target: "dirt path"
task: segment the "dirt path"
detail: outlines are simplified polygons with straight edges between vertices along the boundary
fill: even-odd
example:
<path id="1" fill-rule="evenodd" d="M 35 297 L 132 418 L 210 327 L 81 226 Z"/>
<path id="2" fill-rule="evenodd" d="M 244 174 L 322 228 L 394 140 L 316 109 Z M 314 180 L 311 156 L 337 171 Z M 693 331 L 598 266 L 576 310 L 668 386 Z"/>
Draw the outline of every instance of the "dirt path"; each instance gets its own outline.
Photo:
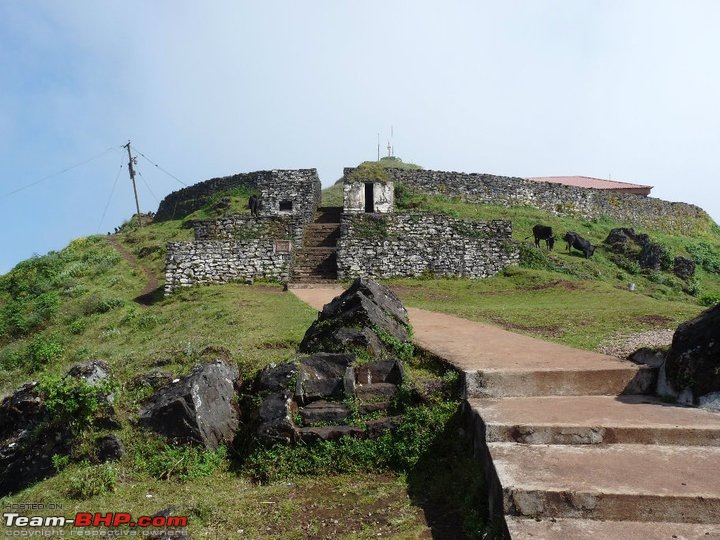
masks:
<path id="1" fill-rule="evenodd" d="M 136 257 L 130 252 L 113 236 L 108 236 L 108 241 L 128 263 L 131 267 L 141 269 L 145 274 L 147 279 L 145 287 L 141 292 L 134 300 L 142 306 L 147 306 L 152 304 L 154 294 L 160 285 L 157 278 L 150 268 L 139 263 Z"/>

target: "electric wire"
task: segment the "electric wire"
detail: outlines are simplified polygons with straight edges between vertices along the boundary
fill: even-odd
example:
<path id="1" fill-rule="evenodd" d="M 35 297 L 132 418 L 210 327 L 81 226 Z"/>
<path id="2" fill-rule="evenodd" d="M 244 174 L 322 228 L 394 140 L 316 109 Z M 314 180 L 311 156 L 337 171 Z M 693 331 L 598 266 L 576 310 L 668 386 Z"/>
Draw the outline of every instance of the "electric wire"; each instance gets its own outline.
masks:
<path id="1" fill-rule="evenodd" d="M 86 160 L 46 176 L 19 188 L 4 194 L 0 195 L 0 197 L 8 197 L 18 193 L 56 176 L 58 176 L 83 165 L 89 163 L 116 149 L 116 147 L 112 146 L 100 153 Z"/>
<path id="2" fill-rule="evenodd" d="M 159 165 L 153 161 L 144 154 L 137 149 L 137 147 L 133 146 L 134 151 L 161 171 L 178 182 L 183 186 L 188 187 L 188 185 L 174 175 L 164 169 Z"/>
<path id="3" fill-rule="evenodd" d="M 124 156 L 121 156 L 120 166 L 116 176 L 111 190 L 110 195 L 105 206 L 102 216 L 98 225 L 98 231 L 100 234 L 102 223 L 104 220 L 111 201 L 118 182 L 119 177 L 121 172 L 123 168 L 124 160 Z"/>
<path id="4" fill-rule="evenodd" d="M 161 202 L 159 200 L 152 190 L 149 185 L 140 171 L 136 171 L 141 178 L 143 182 L 143 183 L 149 192 L 158 204 Z"/>

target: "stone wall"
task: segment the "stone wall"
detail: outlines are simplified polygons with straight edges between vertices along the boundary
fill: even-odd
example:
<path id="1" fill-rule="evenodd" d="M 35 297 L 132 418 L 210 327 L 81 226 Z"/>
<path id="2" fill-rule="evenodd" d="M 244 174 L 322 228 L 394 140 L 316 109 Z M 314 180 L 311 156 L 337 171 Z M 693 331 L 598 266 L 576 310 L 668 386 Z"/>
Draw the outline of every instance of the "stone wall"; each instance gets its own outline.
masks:
<path id="1" fill-rule="evenodd" d="M 171 242 L 167 244 L 166 259 L 165 294 L 170 294 L 179 288 L 199 284 L 218 284 L 244 280 L 250 278 L 265 278 L 286 281 L 289 275 L 290 253 L 277 251 L 275 239 L 250 239 L 248 240 L 203 240 L 192 242 Z"/>
<path id="2" fill-rule="evenodd" d="M 588 219 L 607 216 L 630 226 L 650 227 L 668 232 L 690 233 L 706 225 L 710 220 L 709 216 L 699 207 L 685 203 L 671 202 L 639 195 L 531 181 L 522 178 L 440 171 L 387 169 L 388 177 L 395 182 L 411 189 L 427 193 L 461 198 L 466 201 L 505 206 L 530 206 L 558 215 L 570 215 Z M 345 170 L 345 177 L 353 170 L 349 168 Z"/>
<path id="3" fill-rule="evenodd" d="M 232 215 L 223 218 L 204 220 L 197 220 L 193 222 L 195 240 L 225 240 L 232 239 L 236 240 L 253 239 L 291 239 L 297 248 L 301 245 L 303 236 L 304 224 L 301 219 L 293 216 L 262 216 L 257 218 L 246 215 Z"/>
<path id="4" fill-rule="evenodd" d="M 338 278 L 344 280 L 360 276 L 382 277 L 405 276 L 417 276 L 427 272 L 440 276 L 479 278 L 491 276 L 509 265 L 519 263 L 519 251 L 511 239 L 512 225 L 510 221 L 493 221 L 485 222 L 453 219 L 442 214 L 346 214 L 342 216 L 340 237 L 337 250 Z"/>
<path id="5" fill-rule="evenodd" d="M 301 169 L 299 170 L 281 170 L 261 171 L 239 174 L 207 180 L 171 193 L 162 200 L 154 217 L 154 221 L 163 221 L 171 219 L 181 219 L 206 205 L 214 194 L 230 189 L 244 187 L 260 196 L 260 215 L 294 215 L 305 221 L 311 221 L 315 210 L 320 201 L 321 185 L 316 169 Z M 280 201 L 292 201 L 292 211 L 280 211 Z"/>

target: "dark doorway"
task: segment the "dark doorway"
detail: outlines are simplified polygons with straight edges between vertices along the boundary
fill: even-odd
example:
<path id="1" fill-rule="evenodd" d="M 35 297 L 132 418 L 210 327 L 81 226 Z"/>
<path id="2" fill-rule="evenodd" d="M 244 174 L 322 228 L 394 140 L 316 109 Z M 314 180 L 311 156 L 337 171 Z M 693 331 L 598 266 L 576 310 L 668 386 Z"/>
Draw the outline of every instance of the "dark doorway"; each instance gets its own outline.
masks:
<path id="1" fill-rule="evenodd" d="M 281 200 L 279 204 L 279 210 L 282 211 L 292 211 L 292 205 L 293 207 L 292 201 L 288 200 Z"/>
<path id="2" fill-rule="evenodd" d="M 373 183 L 365 183 L 365 213 L 374 213 L 374 187 Z"/>

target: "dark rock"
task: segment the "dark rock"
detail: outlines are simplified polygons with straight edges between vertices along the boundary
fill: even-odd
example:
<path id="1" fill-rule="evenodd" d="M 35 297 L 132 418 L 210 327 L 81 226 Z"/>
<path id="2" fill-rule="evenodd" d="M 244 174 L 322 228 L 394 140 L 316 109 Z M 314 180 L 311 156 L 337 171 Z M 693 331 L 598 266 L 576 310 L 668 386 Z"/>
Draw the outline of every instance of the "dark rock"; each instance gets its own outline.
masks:
<path id="1" fill-rule="evenodd" d="M 392 352 L 380 337 L 382 332 L 401 342 L 406 342 L 410 340 L 407 312 L 397 297 L 388 289 L 366 278 L 357 278 L 350 288 L 324 307 L 318 318 L 307 331 L 298 349 L 302 352 L 317 352 L 321 351 L 340 352 L 348 352 L 362 350 L 375 357 L 389 356 Z"/>
<path id="2" fill-rule="evenodd" d="M 398 385 L 404 383 L 404 369 L 401 362 L 393 360 L 372 362 L 355 368 L 355 380 L 357 384 L 370 384 L 383 382 Z"/>
<path id="3" fill-rule="evenodd" d="M 139 412 L 139 424 L 179 441 L 202 443 L 206 448 L 213 449 L 223 442 L 231 442 L 238 427 L 239 419 L 236 401 L 236 386 L 239 382 L 238 367 L 219 360 L 214 362 L 197 366 L 193 369 L 192 373 L 178 382 L 160 390 L 153 395 Z"/>
<path id="4" fill-rule="evenodd" d="M 375 401 L 375 402 L 359 404 L 358 408 L 359 414 L 369 414 L 381 411 L 387 411 L 392 405 L 392 401 Z"/>
<path id="5" fill-rule="evenodd" d="M 351 412 L 347 406 L 342 403 L 323 401 L 314 402 L 300 409 L 299 413 L 305 425 L 310 425 L 320 423 L 342 423 L 350 416 Z"/>
<path id="6" fill-rule="evenodd" d="M 108 364 L 102 360 L 92 360 L 73 366 L 68 372 L 68 376 L 83 379 L 89 384 L 94 386 L 107 379 L 110 375 L 110 369 Z"/>
<path id="7" fill-rule="evenodd" d="M 125 449 L 123 444 L 119 437 L 113 434 L 109 434 L 101 437 L 96 440 L 97 454 L 98 460 L 103 463 L 109 461 L 115 461 L 120 459 L 125 453 Z"/>
<path id="8" fill-rule="evenodd" d="M 20 387 L 11 395 L 4 398 L 0 404 L 0 439 L 15 432 L 29 429 L 42 419 L 44 412 L 44 402 L 37 390 L 38 382 L 30 382 L 24 384 Z"/>
<path id="9" fill-rule="evenodd" d="M 163 248 L 159 245 L 152 245 L 148 246 L 144 246 L 138 251 L 138 255 L 141 259 L 147 257 L 153 253 L 161 251 Z"/>
<path id="10" fill-rule="evenodd" d="M 693 260 L 680 256 L 675 256 L 673 264 L 673 271 L 675 275 L 684 280 L 690 280 L 694 276 L 696 268 L 696 264 Z"/>
<path id="11" fill-rule="evenodd" d="M 627 256 L 637 256 L 641 247 L 650 241 L 647 234 L 636 233 L 633 228 L 616 228 L 611 230 L 607 237 L 603 242 L 607 250 L 614 253 Z"/>
<path id="12" fill-rule="evenodd" d="M 268 443 L 274 443 L 278 442 L 287 443 L 293 442 L 297 437 L 296 429 L 292 419 L 294 404 L 286 393 L 279 392 L 270 395 L 262 402 L 258 414 L 258 424 L 257 433 L 261 441 Z"/>
<path id="13" fill-rule="evenodd" d="M 295 394 L 302 403 L 327 398 L 341 398 L 353 395 L 354 391 L 354 374 L 351 366 L 356 358 L 354 354 L 322 353 L 317 353 L 307 357 L 301 357 Z"/>
<path id="14" fill-rule="evenodd" d="M 650 242 L 646 242 L 641 249 L 638 260 L 641 268 L 651 270 L 666 270 L 670 268 L 671 262 L 670 256 L 666 249 L 660 245 Z"/>
<path id="15" fill-rule="evenodd" d="M 299 429 L 298 433 L 301 441 L 306 442 L 310 442 L 318 440 L 335 440 L 346 436 L 358 438 L 362 438 L 365 434 L 364 430 L 355 426 L 325 426 L 323 427 L 304 427 Z"/>
<path id="16" fill-rule="evenodd" d="M 407 312 L 399 298 L 389 289 L 368 278 L 361 277 L 354 280 L 350 287 L 324 307 L 321 313 L 321 318 L 324 319 L 334 318 L 352 309 L 349 305 L 351 305 L 355 302 L 354 298 L 361 295 L 369 299 L 384 311 L 405 325 L 409 325 L 409 320 Z"/>
<path id="17" fill-rule="evenodd" d="M 646 347 L 642 347 L 629 355 L 627 359 L 637 364 L 646 365 L 652 368 L 658 368 L 662 365 L 666 358 L 666 353 L 663 351 L 658 351 Z"/>
<path id="18" fill-rule="evenodd" d="M 665 375 L 672 388 L 676 392 L 689 394 L 687 401 L 691 401 L 695 404 L 699 404 L 703 396 L 720 392 L 720 304 L 705 311 L 695 318 L 680 325 L 676 331 L 664 367 Z"/>
<path id="19" fill-rule="evenodd" d="M 388 417 L 368 422 L 367 425 L 366 434 L 368 438 L 373 439 L 380 437 L 385 433 L 394 431 L 402 424 L 403 418 L 402 416 L 396 416 L 394 417 Z"/>
<path id="20" fill-rule="evenodd" d="M 293 378 L 297 373 L 297 365 L 289 362 L 278 365 L 272 364 L 262 369 L 258 374 L 256 378 L 254 387 L 257 392 L 280 392 L 288 390 Z"/>
<path id="21" fill-rule="evenodd" d="M 71 434 L 60 429 L 51 431 L 47 430 L 40 434 L 35 434 L 25 430 L 17 432 L 0 440 L 0 497 L 24 488 L 38 481 L 57 474 L 52 462 L 52 456 L 69 454 L 70 448 Z"/>
<path id="22" fill-rule="evenodd" d="M 397 388 L 394 384 L 388 383 L 374 383 L 367 385 L 361 385 L 356 387 L 356 394 L 357 398 L 363 401 L 380 401 L 389 399 L 395 396 L 397 392 Z"/>

